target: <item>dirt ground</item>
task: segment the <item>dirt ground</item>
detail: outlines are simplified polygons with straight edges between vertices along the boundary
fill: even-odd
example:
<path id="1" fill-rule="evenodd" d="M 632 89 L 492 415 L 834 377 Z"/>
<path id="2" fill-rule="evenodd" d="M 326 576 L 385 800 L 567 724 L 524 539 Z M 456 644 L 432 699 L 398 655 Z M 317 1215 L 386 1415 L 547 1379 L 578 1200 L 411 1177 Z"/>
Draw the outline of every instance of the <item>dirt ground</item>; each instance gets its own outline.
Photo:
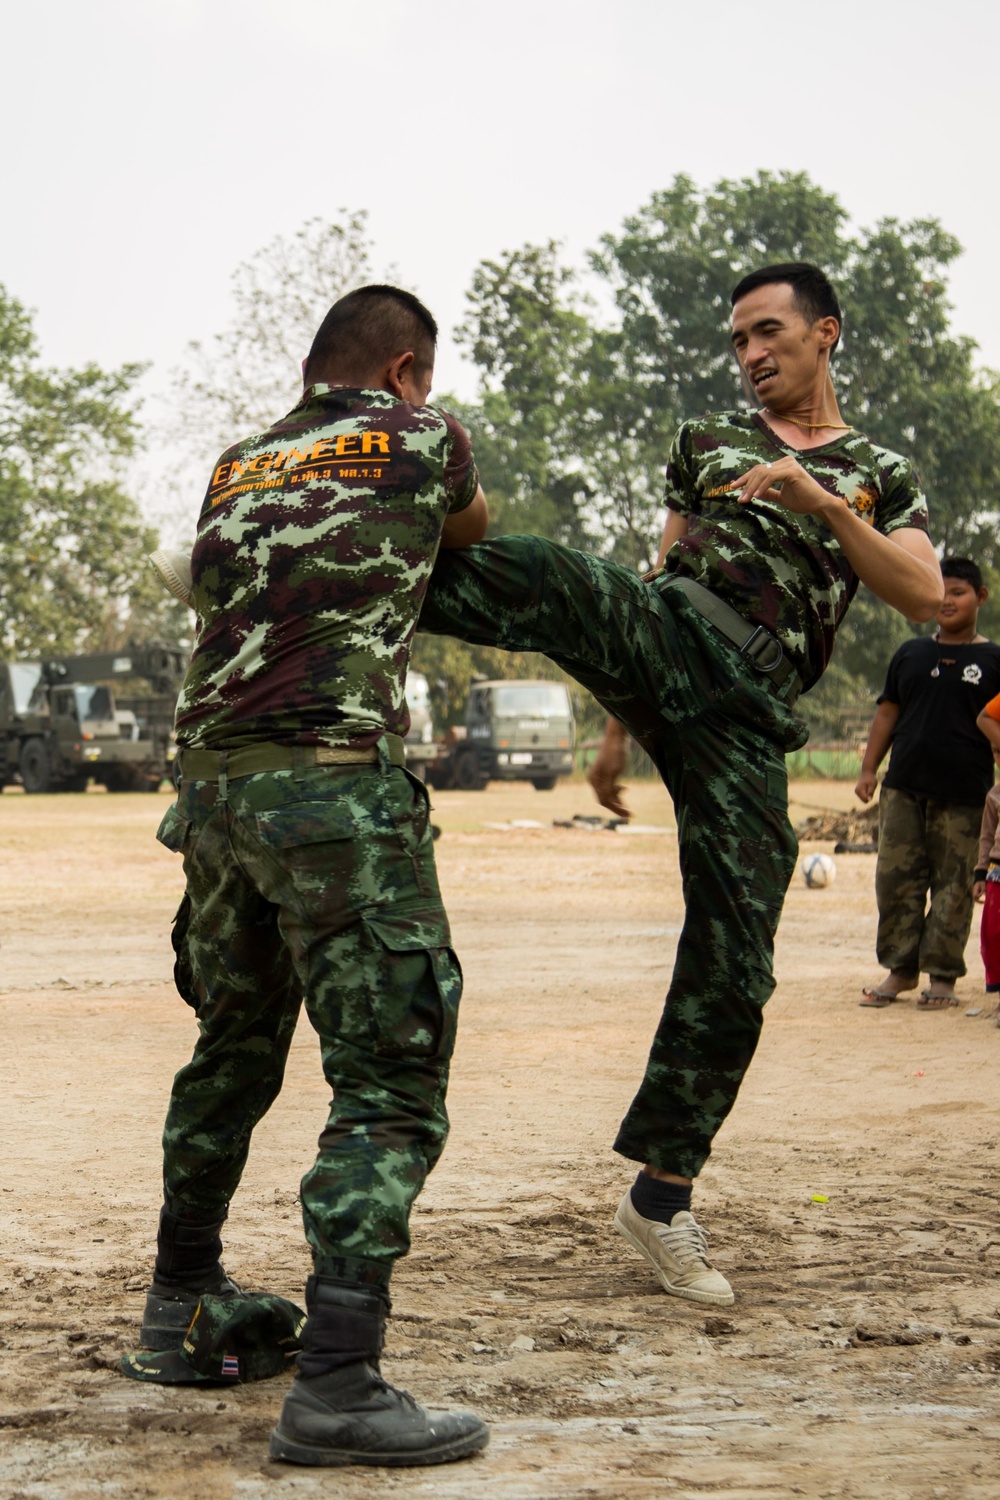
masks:
<path id="1" fill-rule="evenodd" d="M 996 1210 L 998 1030 L 988 1014 L 975 938 L 958 1010 L 922 1015 L 911 1002 L 875 1012 L 857 1008 L 860 986 L 874 976 L 873 857 L 840 855 L 835 885 L 813 892 L 795 879 L 779 935 L 776 989 L 754 1067 L 697 1190 L 696 1207 L 738 1298 L 723 1317 L 661 1294 L 651 1271 L 612 1229 L 612 1213 L 634 1170 L 608 1148 L 644 1064 L 681 920 L 672 807 L 656 785 L 632 789 L 637 820 L 666 831 L 632 835 L 482 825 L 595 811 L 582 783 L 547 794 L 513 788 L 435 795 L 440 872 L 468 982 L 451 1094 L 453 1136 L 414 1216 L 414 1250 L 397 1275 L 386 1373 L 426 1401 L 470 1405 L 492 1423 L 485 1456 L 436 1470 L 297 1470 L 269 1463 L 265 1448 L 286 1378 L 220 1391 L 134 1385 L 116 1373 L 119 1354 L 134 1347 L 159 1199 L 158 1138 L 171 1076 L 191 1051 L 192 1017 L 172 991 L 167 931 L 181 884 L 180 864 L 152 841 L 168 795 L 1 797 L 0 922 L 4 1046 L 0 1055 L 0 1495 L 5 1500 L 178 1497 L 188 1500 L 439 1497 L 443 1500 L 630 1500 L 666 1496 L 767 1500 L 794 1495 L 889 1500 L 1000 1496 L 1000 1230 Z M 282 1097 L 262 1125 L 227 1230 L 227 1267 L 240 1281 L 300 1299 L 308 1268 L 295 1194 L 328 1107 L 315 1042 L 303 1021 Z M 795 814 L 852 802 L 849 786 L 800 783 Z"/>

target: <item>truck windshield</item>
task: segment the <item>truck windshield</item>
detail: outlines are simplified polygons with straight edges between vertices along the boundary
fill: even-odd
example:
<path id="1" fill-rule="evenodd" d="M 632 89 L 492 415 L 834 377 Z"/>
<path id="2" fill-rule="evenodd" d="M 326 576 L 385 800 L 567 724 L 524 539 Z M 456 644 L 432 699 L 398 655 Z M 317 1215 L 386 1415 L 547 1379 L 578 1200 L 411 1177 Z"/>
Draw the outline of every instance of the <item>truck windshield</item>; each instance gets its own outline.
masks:
<path id="1" fill-rule="evenodd" d="M 23 714 L 27 712 L 35 689 L 38 685 L 41 674 L 41 666 L 35 663 L 12 663 L 9 668 L 14 704 L 14 713 Z"/>
<path id="2" fill-rule="evenodd" d="M 564 684 L 513 684 L 500 686 L 495 689 L 495 712 L 502 716 L 522 716 L 542 718 L 569 718 L 571 712 L 568 694 Z"/>
<path id="3" fill-rule="evenodd" d="M 421 674 L 409 673 L 406 679 L 405 686 L 405 696 L 406 702 L 411 711 L 430 708 L 429 686 L 426 677 Z"/>
<path id="4" fill-rule="evenodd" d="M 80 685 L 75 687 L 78 716 L 81 722 L 85 720 L 108 720 L 114 717 L 110 694 L 107 687 Z"/>

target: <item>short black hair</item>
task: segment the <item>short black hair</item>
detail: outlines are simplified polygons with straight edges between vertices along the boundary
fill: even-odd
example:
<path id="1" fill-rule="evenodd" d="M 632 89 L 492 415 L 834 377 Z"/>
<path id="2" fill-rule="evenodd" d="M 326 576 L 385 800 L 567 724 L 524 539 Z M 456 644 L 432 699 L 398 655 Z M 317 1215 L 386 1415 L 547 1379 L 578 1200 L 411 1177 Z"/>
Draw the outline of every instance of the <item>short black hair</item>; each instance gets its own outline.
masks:
<path id="1" fill-rule="evenodd" d="M 944 559 L 941 564 L 941 573 L 943 578 L 956 578 L 970 585 L 977 593 L 983 588 L 983 576 L 980 568 L 972 559 L 958 557 Z"/>
<path id="2" fill-rule="evenodd" d="M 439 328 L 428 309 L 412 293 L 390 285 L 377 284 L 361 287 L 340 298 L 330 309 L 316 333 L 305 364 L 304 375 L 307 386 L 329 373 L 342 380 L 363 384 L 396 355 L 413 350 L 416 369 L 423 373 L 433 365 Z"/>
<path id="3" fill-rule="evenodd" d="M 731 293 L 731 306 L 757 287 L 781 283 L 791 285 L 795 306 L 811 324 L 824 317 L 834 317 L 843 329 L 843 319 L 840 305 L 832 285 L 825 273 L 812 263 L 794 262 L 766 266 L 750 273 L 742 278 Z M 839 334 L 830 351 L 832 355 L 839 342 Z"/>

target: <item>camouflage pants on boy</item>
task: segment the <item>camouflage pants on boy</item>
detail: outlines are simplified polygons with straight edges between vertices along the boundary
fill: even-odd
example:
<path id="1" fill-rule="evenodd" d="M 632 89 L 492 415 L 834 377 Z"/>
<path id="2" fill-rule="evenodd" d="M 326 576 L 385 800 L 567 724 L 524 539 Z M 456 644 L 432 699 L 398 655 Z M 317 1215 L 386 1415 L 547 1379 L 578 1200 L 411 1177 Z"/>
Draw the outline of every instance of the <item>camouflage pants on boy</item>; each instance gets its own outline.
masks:
<path id="1" fill-rule="evenodd" d="M 880 793 L 878 858 L 876 872 L 876 893 L 879 912 L 876 953 L 880 965 L 910 978 L 925 973 L 935 979 L 953 980 L 967 973 L 964 955 L 973 915 L 973 874 L 977 860 L 982 808 L 924 798 L 884 785 Z"/>
<path id="2" fill-rule="evenodd" d="M 623 568 L 534 537 L 510 537 L 439 555 L 419 628 L 505 649 L 542 651 L 591 692 L 649 752 L 675 803 L 686 914 L 670 987 L 641 1086 L 614 1144 L 621 1155 L 693 1178 L 709 1155 L 712 1140 L 733 1104 L 760 1035 L 763 1006 L 773 990 L 773 939 L 798 847 L 787 817 L 786 751 L 804 742 L 806 729 L 790 708 L 791 681 L 775 692 L 663 575 L 650 585 Z"/>
<path id="3" fill-rule="evenodd" d="M 192 1060 L 175 1077 L 164 1133 L 164 1204 L 179 1217 L 220 1222 L 242 1175 L 254 1127 L 277 1097 L 301 1001 L 320 1039 L 323 1070 L 335 1095 L 316 1161 L 302 1181 L 303 1218 L 317 1274 L 348 1283 L 386 1287 L 394 1260 L 409 1248 L 409 1209 L 447 1138 L 445 1095 L 462 983 L 438 889 L 425 788 L 382 755 L 378 766 L 318 766 L 212 781 L 185 781 L 159 832 L 162 843 L 183 853 L 187 888 L 174 932 L 178 989 L 196 1009 L 200 1034 Z"/>

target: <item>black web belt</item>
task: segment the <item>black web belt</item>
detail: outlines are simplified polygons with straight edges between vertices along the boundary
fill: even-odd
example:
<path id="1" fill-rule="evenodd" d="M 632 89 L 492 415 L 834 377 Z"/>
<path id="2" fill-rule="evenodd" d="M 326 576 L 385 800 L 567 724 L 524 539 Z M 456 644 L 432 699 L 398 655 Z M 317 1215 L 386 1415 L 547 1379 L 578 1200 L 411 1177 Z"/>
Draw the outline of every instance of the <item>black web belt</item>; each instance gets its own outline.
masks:
<path id="1" fill-rule="evenodd" d="M 712 591 L 690 578 L 676 577 L 669 581 L 668 587 L 682 591 L 695 610 L 733 644 L 752 666 L 778 688 L 794 678 L 792 696 L 796 697 L 801 690 L 801 681 L 779 640 L 763 626 L 751 624 Z"/>

